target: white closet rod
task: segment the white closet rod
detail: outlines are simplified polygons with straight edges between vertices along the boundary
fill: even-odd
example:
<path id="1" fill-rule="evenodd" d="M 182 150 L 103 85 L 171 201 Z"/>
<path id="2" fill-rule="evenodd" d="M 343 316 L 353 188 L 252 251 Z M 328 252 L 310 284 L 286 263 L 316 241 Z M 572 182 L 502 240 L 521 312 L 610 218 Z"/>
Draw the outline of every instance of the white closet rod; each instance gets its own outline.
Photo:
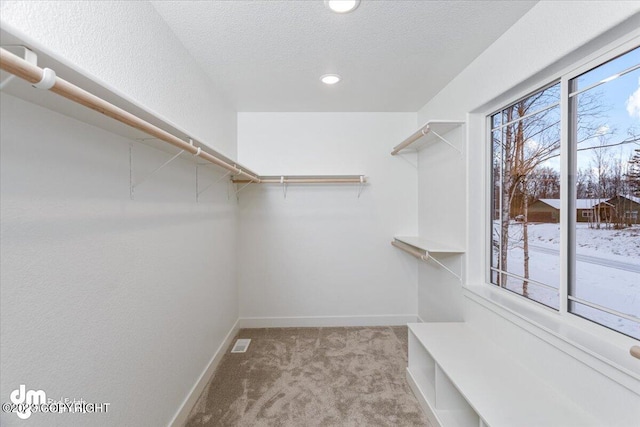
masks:
<path id="1" fill-rule="evenodd" d="M 235 175 L 245 177 L 248 182 L 260 183 L 260 178 L 237 167 L 209 153 L 203 151 L 201 147 L 196 147 L 120 108 L 58 77 L 50 69 L 44 69 L 32 64 L 4 49 L 0 48 L 0 69 L 23 79 L 30 83 L 42 87 L 44 83 L 47 89 L 55 93 L 143 132 L 208 161 L 229 171 Z"/>

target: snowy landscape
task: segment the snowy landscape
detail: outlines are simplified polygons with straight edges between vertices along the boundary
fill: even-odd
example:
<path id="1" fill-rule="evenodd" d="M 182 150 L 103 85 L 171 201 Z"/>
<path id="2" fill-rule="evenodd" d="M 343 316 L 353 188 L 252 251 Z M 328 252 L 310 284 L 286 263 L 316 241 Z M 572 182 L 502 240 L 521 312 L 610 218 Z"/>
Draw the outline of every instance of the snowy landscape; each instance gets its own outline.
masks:
<path id="1" fill-rule="evenodd" d="M 588 223 L 578 223 L 576 227 L 576 286 L 575 297 L 636 317 L 640 318 L 640 224 L 620 230 L 589 228 Z M 534 283 L 538 282 L 556 289 L 560 282 L 560 225 L 551 223 L 532 224 L 528 223 L 529 241 L 530 271 L 529 297 L 546 305 L 557 309 L 559 304 L 557 291 Z M 640 339 L 640 324 L 587 306 L 576 304 L 575 313 L 591 319 L 636 338 Z M 512 222 L 509 227 L 509 242 L 507 272 L 523 276 L 523 223 Z M 520 294 L 522 293 L 522 279 L 510 278 L 506 287 Z M 494 239 L 499 242 L 499 225 L 496 221 L 494 228 Z"/>

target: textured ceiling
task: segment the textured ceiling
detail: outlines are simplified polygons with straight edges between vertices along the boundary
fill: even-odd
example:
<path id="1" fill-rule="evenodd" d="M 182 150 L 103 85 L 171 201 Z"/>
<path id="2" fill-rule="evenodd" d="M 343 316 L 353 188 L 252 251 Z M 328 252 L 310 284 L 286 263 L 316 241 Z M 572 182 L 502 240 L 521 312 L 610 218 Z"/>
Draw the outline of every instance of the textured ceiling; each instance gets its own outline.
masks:
<path id="1" fill-rule="evenodd" d="M 433 96 L 534 5 L 536 1 L 384 1 L 362 0 L 360 6 L 350 14 L 335 14 L 325 8 L 322 0 L 290 1 L 271 0 L 259 1 L 152 1 L 154 6 L 186 48 L 196 59 L 217 86 L 240 111 L 417 111 Z M 329 73 L 339 73 L 344 80 L 333 86 L 326 86 L 319 81 L 320 76 Z"/>

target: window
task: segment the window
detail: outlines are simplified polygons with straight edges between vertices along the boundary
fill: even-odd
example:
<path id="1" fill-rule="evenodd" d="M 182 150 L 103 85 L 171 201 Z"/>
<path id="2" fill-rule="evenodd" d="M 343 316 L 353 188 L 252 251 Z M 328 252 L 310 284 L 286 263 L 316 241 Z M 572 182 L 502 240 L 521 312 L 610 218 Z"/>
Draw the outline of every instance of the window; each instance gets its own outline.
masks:
<path id="1" fill-rule="evenodd" d="M 638 219 L 638 211 L 626 211 L 625 214 L 625 218 L 634 219 Z"/>
<path id="2" fill-rule="evenodd" d="M 553 308 L 558 308 L 559 302 L 560 259 L 558 247 L 561 229 L 555 221 L 545 221 L 545 217 L 551 219 L 560 207 L 560 165 L 558 159 L 560 152 L 560 83 L 556 83 L 510 105 L 491 116 L 492 130 L 492 166 L 493 198 L 491 283 Z M 529 206 L 542 199 L 544 203 L 536 203 L 535 224 L 531 223 L 534 212 L 529 213 Z M 550 214 L 544 215 L 540 208 L 546 209 Z"/>
<path id="3" fill-rule="evenodd" d="M 570 146 L 575 155 L 571 173 L 576 185 L 570 188 L 574 199 L 591 198 L 595 208 L 590 222 L 570 225 L 572 229 L 573 259 L 570 265 L 569 296 L 569 312 L 636 338 L 640 338 L 640 253 L 637 242 L 640 229 L 637 225 L 629 225 L 619 213 L 633 201 L 634 184 L 628 173 L 634 153 L 640 139 L 640 47 L 594 68 L 569 80 L 569 104 Z"/>
<path id="4" fill-rule="evenodd" d="M 640 340 L 640 227 L 635 203 L 640 203 L 640 177 L 638 173 L 640 137 L 640 46 L 578 75 L 566 75 L 549 85 L 500 109 L 489 117 L 491 132 L 491 205 L 490 280 L 492 284 L 559 311 L 561 315 L 570 313 Z M 568 188 L 561 188 L 561 182 L 569 183 Z M 560 224 L 552 219 L 559 214 Z M 560 269 L 564 262 L 570 268 Z"/>

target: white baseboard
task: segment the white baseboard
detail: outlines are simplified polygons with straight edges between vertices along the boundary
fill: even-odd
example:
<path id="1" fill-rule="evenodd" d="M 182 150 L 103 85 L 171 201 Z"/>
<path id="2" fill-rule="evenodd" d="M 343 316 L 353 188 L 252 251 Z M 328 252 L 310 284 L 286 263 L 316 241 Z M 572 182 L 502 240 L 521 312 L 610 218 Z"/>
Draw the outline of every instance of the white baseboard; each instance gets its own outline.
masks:
<path id="1" fill-rule="evenodd" d="M 423 319 L 419 316 L 417 316 L 417 323 L 425 323 Z"/>
<path id="2" fill-rule="evenodd" d="M 207 384 L 213 375 L 222 358 L 240 329 L 240 318 L 233 326 L 211 359 L 209 363 L 196 382 L 185 399 L 170 423 L 168 427 L 181 427 L 186 423 L 188 415 Z"/>
<path id="3" fill-rule="evenodd" d="M 398 326 L 416 322 L 417 315 L 373 315 L 371 316 L 324 316 L 302 317 L 269 317 L 265 318 L 247 317 L 239 319 L 239 328 L 246 328 L 302 327 L 361 326 Z"/>

